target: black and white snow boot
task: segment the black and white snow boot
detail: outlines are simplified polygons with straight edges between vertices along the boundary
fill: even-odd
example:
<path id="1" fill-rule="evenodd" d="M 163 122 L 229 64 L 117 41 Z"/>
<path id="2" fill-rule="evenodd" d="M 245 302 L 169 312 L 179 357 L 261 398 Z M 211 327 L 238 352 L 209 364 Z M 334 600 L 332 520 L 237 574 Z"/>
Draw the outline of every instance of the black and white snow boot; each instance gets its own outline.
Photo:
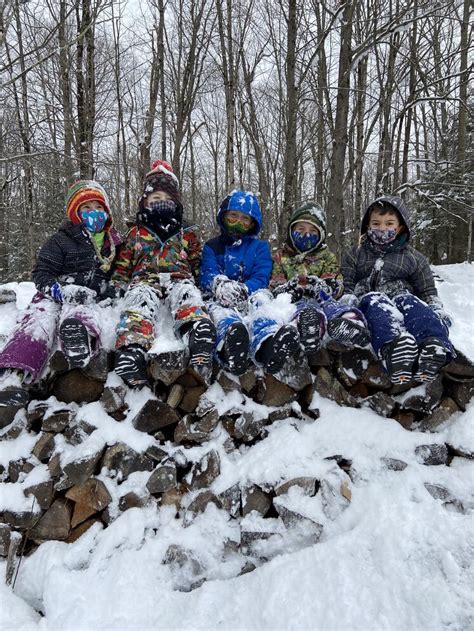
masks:
<path id="1" fill-rule="evenodd" d="M 190 352 L 189 366 L 195 373 L 199 375 L 206 384 L 209 384 L 212 375 L 213 353 L 216 341 L 216 329 L 211 320 L 204 318 L 196 322 L 189 335 L 189 354 Z"/>
<path id="2" fill-rule="evenodd" d="M 348 346 L 365 347 L 370 343 L 371 338 L 370 331 L 365 327 L 363 323 L 358 320 L 341 317 L 336 317 L 328 322 L 328 335 L 334 340 L 340 343 Z"/>
<path id="3" fill-rule="evenodd" d="M 28 404 L 29 398 L 29 394 L 27 390 L 23 387 L 10 386 L 0 390 L 0 407 L 24 407 Z"/>
<path id="4" fill-rule="evenodd" d="M 139 346 L 135 345 L 130 345 L 116 352 L 115 368 L 116 374 L 118 374 L 129 387 L 142 387 L 148 383 L 147 366 L 145 355 L 145 351 Z"/>
<path id="5" fill-rule="evenodd" d="M 297 326 L 301 343 L 307 355 L 313 355 L 319 350 L 325 332 L 326 324 L 326 320 L 323 313 L 315 309 L 309 308 L 305 308 L 299 314 L 297 322 Z"/>
<path id="6" fill-rule="evenodd" d="M 399 337 L 389 343 L 384 345 L 381 350 L 382 360 L 386 370 L 390 377 L 392 384 L 397 385 L 405 385 L 410 383 L 413 378 L 413 368 L 418 355 L 418 348 L 414 337 L 408 333 L 402 333 Z"/>
<path id="7" fill-rule="evenodd" d="M 224 338 L 222 353 L 223 360 L 229 372 L 236 375 L 242 375 L 246 371 L 249 362 L 248 358 L 249 354 L 250 340 L 248 331 L 245 325 L 241 322 L 234 322 L 228 329 Z"/>
<path id="8" fill-rule="evenodd" d="M 276 374 L 281 370 L 289 358 L 294 357 L 300 352 L 300 340 L 297 328 L 289 324 L 283 326 L 271 337 L 266 339 L 262 344 L 257 354 L 257 360 L 263 364 L 265 371 L 271 374 Z"/>
<path id="9" fill-rule="evenodd" d="M 441 369 L 447 362 L 447 351 L 440 339 L 434 337 L 428 337 L 420 343 L 420 351 L 418 361 L 418 368 L 415 375 L 415 380 L 419 382 L 426 383 L 433 381 Z"/>
<path id="10" fill-rule="evenodd" d="M 66 319 L 62 322 L 59 330 L 59 334 L 67 361 L 70 368 L 83 368 L 89 363 L 91 355 L 90 336 L 84 324 L 79 319 L 71 317 Z"/>

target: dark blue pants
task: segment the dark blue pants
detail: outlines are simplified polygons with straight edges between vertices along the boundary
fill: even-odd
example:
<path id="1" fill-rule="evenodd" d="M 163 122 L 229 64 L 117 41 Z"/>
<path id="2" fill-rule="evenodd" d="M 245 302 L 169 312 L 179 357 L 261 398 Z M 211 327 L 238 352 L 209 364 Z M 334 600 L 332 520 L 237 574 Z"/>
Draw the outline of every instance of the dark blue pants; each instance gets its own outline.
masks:
<path id="1" fill-rule="evenodd" d="M 410 294 L 400 294 L 391 300 L 384 294 L 377 292 L 372 292 L 365 295 L 360 301 L 359 308 L 365 316 L 372 338 L 372 344 L 374 351 L 378 354 L 383 345 L 393 341 L 403 332 L 408 332 L 414 337 L 418 345 L 428 337 L 436 337 L 442 342 L 449 355 L 454 355 L 453 347 L 448 336 L 448 329 L 441 319 L 425 302 Z"/>

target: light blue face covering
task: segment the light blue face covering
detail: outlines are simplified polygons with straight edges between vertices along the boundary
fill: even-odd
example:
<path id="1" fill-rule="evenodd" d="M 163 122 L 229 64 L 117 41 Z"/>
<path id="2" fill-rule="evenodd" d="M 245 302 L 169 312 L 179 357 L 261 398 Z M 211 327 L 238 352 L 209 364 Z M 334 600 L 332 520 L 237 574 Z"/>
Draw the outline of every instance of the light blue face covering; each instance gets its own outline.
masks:
<path id="1" fill-rule="evenodd" d="M 108 215 L 105 210 L 92 209 L 90 210 L 84 210 L 80 212 L 80 216 L 84 225 L 89 232 L 94 233 L 102 232 L 107 222 Z"/>
<path id="2" fill-rule="evenodd" d="M 320 239 L 318 234 L 312 233 L 302 233 L 298 231 L 294 230 L 292 233 L 292 237 L 293 243 L 297 249 L 301 252 L 305 252 L 311 250 L 316 246 Z"/>

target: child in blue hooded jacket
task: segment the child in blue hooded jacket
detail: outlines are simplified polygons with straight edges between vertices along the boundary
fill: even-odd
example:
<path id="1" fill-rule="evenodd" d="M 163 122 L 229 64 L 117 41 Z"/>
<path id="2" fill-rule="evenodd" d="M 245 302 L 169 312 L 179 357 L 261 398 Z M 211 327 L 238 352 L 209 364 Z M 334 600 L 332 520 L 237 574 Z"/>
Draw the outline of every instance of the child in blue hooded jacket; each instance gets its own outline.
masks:
<path id="1" fill-rule="evenodd" d="M 249 353 L 256 364 L 263 366 L 266 372 L 275 373 L 281 370 L 287 359 L 299 351 L 299 336 L 296 328 L 291 325 L 279 325 L 262 307 L 267 302 L 268 286 L 272 270 L 272 260 L 269 243 L 257 238 L 262 226 L 262 216 L 257 197 L 251 192 L 234 190 L 221 202 L 217 215 L 217 222 L 220 229 L 220 235 L 208 241 L 203 247 L 200 285 L 203 291 L 212 297 L 209 312 L 217 328 L 216 356 L 219 363 L 234 374 L 242 374 L 247 369 Z"/>

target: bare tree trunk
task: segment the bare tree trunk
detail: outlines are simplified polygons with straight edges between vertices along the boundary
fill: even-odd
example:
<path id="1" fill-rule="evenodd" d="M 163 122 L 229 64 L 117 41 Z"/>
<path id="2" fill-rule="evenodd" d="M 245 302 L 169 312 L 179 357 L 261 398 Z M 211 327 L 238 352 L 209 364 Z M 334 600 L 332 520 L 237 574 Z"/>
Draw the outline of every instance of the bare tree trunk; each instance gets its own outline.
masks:
<path id="1" fill-rule="evenodd" d="M 280 221 L 280 235 L 284 234 L 286 223 L 295 203 L 296 193 L 295 183 L 296 179 L 296 146 L 297 124 L 297 106 L 298 102 L 296 82 L 296 48 L 297 26 L 297 0 L 288 0 L 287 41 L 285 78 L 286 82 L 286 101 L 285 116 L 286 126 L 284 160 L 284 194 L 282 215 Z"/>
<path id="2" fill-rule="evenodd" d="M 60 5 L 60 12 L 58 30 L 59 58 L 60 74 L 61 99 L 64 119 L 64 167 L 67 184 L 71 184 L 74 178 L 73 174 L 74 172 L 72 155 L 72 151 L 74 142 L 74 134 L 72 104 L 71 92 L 70 59 L 67 38 L 67 30 L 66 15 L 67 13 L 66 0 L 61 0 Z"/>
<path id="3" fill-rule="evenodd" d="M 94 32 L 91 10 L 91 0 L 81 0 L 76 9 L 78 40 L 76 55 L 77 61 L 76 73 L 77 89 L 77 148 L 80 176 L 85 179 L 94 177 L 93 140 L 95 121 L 95 55 Z"/>
<path id="4" fill-rule="evenodd" d="M 222 0 L 218 0 L 216 3 L 220 44 L 222 59 L 222 70 L 224 86 L 227 128 L 225 167 L 225 186 L 226 190 L 232 190 L 235 186 L 235 153 L 234 149 L 235 121 L 235 113 L 237 70 L 235 60 L 232 26 L 232 4 L 231 0 L 225 0 L 226 10 L 226 16 L 224 19 L 223 10 L 223 4 Z"/>
<path id="5" fill-rule="evenodd" d="M 158 0 L 158 13 L 159 17 L 158 24 L 151 34 L 152 44 L 152 56 L 150 76 L 148 88 L 148 104 L 145 116 L 145 120 L 143 140 L 139 146 L 140 151 L 139 160 L 139 170 L 138 177 L 140 182 L 144 179 L 145 173 L 149 171 L 151 159 L 151 146 L 153 135 L 157 106 L 158 92 L 160 88 L 162 92 L 161 112 L 162 158 L 166 158 L 166 106 L 164 102 L 164 55 L 163 51 L 164 11 L 163 0 Z M 154 36 L 156 32 L 157 40 L 156 46 Z"/>
<path id="6" fill-rule="evenodd" d="M 339 252 L 341 245 L 341 228 L 344 212 L 344 193 L 343 188 L 345 159 L 348 136 L 347 124 L 348 120 L 350 93 L 350 71 L 352 56 L 351 49 L 352 27 L 352 18 L 356 2 L 347 2 L 344 8 L 341 24 L 341 41 L 339 55 L 338 86 L 337 100 L 331 164 L 331 173 L 328 204 L 330 211 L 327 218 L 329 238 L 329 243 Z"/>
<path id="7" fill-rule="evenodd" d="M 24 219 L 26 223 L 27 245 L 26 252 L 28 258 L 26 268 L 31 270 L 35 256 L 35 241 L 34 237 L 35 233 L 33 185 L 33 166 L 29 154 L 31 154 L 30 129 L 30 124 L 28 100 L 28 89 L 22 30 L 20 15 L 19 1 L 15 0 L 15 18 L 17 34 L 19 60 L 21 72 L 21 105 L 15 85 L 15 97 L 17 108 L 17 115 L 23 147 L 26 159 L 24 162 L 24 175 L 22 183 L 23 187 L 25 208 Z"/>
<path id="8" fill-rule="evenodd" d="M 117 99 L 118 122 L 117 133 L 117 152 L 119 161 L 121 160 L 123 176 L 124 204 L 127 213 L 130 209 L 130 175 L 128 165 L 127 146 L 121 89 L 121 64 L 120 41 L 120 15 L 116 20 L 114 14 L 114 4 L 113 1 L 111 5 L 112 17 L 112 27 L 114 39 L 114 49 L 115 61 L 114 66 L 115 84 Z M 120 173 L 120 167 L 116 170 Z"/>

